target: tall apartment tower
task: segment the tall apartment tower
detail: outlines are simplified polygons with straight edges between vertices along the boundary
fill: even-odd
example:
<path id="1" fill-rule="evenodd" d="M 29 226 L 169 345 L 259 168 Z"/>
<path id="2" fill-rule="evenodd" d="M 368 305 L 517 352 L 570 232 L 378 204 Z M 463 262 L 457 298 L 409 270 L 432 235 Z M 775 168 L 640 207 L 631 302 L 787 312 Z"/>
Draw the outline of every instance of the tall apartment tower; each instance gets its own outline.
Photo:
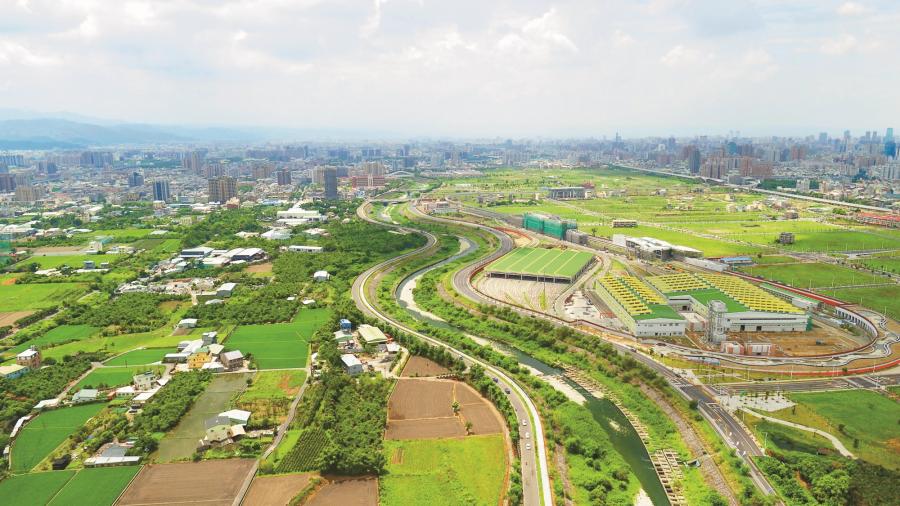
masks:
<path id="1" fill-rule="evenodd" d="M 225 176 L 220 177 L 209 180 L 208 192 L 209 196 L 208 201 L 211 202 L 225 203 L 230 199 L 237 196 L 236 181 L 233 177 Z"/>
<path id="2" fill-rule="evenodd" d="M 291 172 L 288 170 L 283 168 L 275 171 L 277 183 L 280 186 L 291 185 L 292 182 L 291 177 Z"/>
<path id="3" fill-rule="evenodd" d="M 168 202 L 171 197 L 169 181 L 163 180 L 157 180 L 153 182 L 153 197 L 154 201 L 159 201 Z"/>
<path id="4" fill-rule="evenodd" d="M 337 181 L 337 169 L 334 167 L 326 167 L 324 171 L 324 182 L 325 198 L 328 200 L 338 200 Z"/>
<path id="5" fill-rule="evenodd" d="M 687 166 L 691 174 L 697 174 L 700 172 L 701 162 L 701 157 L 699 149 L 693 146 L 689 146 L 686 160 L 687 162 Z"/>

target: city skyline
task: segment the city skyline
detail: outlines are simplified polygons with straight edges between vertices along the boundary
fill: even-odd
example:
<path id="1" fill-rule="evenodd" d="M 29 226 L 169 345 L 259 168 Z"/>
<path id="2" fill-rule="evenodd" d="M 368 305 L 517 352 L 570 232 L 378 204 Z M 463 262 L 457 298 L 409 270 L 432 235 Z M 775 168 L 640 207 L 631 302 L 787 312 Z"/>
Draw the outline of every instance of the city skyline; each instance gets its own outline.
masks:
<path id="1" fill-rule="evenodd" d="M 376 0 L 371 2 L 128 2 L 108 6 L 95 2 L 3 2 L 0 40 L 0 108 L 52 113 L 58 111 L 131 123 L 270 127 L 335 132 L 337 137 L 577 137 L 726 134 L 737 129 L 744 135 L 809 135 L 886 129 L 896 123 L 891 113 L 900 109 L 896 92 L 900 71 L 886 63 L 900 38 L 893 28 L 900 19 L 900 8 L 889 2 L 730 2 L 725 6 L 703 1 L 606 2 L 502 2 L 449 7 L 433 3 Z M 877 67 L 879 79 L 865 79 Z"/>

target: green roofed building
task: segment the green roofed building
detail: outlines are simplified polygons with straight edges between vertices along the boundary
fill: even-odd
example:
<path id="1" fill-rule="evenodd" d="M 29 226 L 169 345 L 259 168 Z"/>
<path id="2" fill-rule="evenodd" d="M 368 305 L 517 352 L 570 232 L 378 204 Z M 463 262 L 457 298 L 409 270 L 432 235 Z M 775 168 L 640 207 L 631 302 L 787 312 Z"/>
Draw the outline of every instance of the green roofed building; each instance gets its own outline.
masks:
<path id="1" fill-rule="evenodd" d="M 488 265 L 484 271 L 487 276 L 529 281 L 571 283 L 587 270 L 594 262 L 594 256 L 588 252 L 561 249 L 529 248 L 517 248 Z"/>
<path id="2" fill-rule="evenodd" d="M 614 276 L 608 275 L 599 279 L 595 287 L 596 293 L 633 335 L 640 337 L 684 336 L 686 325 L 686 319 L 669 306 L 665 297 L 636 277 L 630 276 Z"/>
<path id="3" fill-rule="evenodd" d="M 564 220 L 556 217 L 538 213 L 524 213 L 522 228 L 553 237 L 560 240 L 565 240 L 567 230 L 577 230 L 577 223 L 573 220 Z"/>

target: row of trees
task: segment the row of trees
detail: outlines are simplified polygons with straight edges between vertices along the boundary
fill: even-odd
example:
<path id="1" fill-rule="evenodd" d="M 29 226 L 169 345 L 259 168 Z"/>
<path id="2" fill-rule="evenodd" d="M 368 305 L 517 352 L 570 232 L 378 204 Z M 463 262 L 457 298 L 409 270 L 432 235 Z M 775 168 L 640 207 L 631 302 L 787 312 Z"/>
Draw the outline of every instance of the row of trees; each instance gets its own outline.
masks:
<path id="1" fill-rule="evenodd" d="M 186 413 L 196 399 L 205 389 L 212 378 L 212 374 L 208 371 L 194 371 L 187 373 L 175 374 L 168 383 L 156 393 L 143 408 L 139 415 L 134 418 L 133 430 L 140 433 L 164 432 L 175 426 L 180 418 Z"/>
<path id="2" fill-rule="evenodd" d="M 96 327 L 114 327 L 118 333 L 131 333 L 151 331 L 164 325 L 168 320 L 168 315 L 163 313 L 159 306 L 162 302 L 182 299 L 180 297 L 147 293 L 127 293 L 111 299 L 103 304 L 77 304 L 70 307 L 67 316 L 67 323 L 88 325 Z"/>

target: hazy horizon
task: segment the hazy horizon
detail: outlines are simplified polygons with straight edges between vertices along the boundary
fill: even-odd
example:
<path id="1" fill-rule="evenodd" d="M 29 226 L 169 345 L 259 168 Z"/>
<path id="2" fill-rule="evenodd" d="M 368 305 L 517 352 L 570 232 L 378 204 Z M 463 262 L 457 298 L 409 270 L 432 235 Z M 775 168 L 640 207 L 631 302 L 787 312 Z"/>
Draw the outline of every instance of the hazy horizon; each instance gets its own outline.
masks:
<path id="1" fill-rule="evenodd" d="M 536 137 L 552 138 L 674 136 L 725 134 L 803 136 L 825 131 L 832 135 L 891 127 L 900 111 L 900 70 L 893 62 L 900 37 L 900 5 L 886 1 L 737 1 L 724 4 L 706 0 L 609 1 L 439 2 L 392 0 L 322 2 L 273 0 L 124 2 L 0 0 L 0 108 L 52 113 L 57 112 L 133 123 L 363 132 L 368 136 L 457 138 Z"/>

